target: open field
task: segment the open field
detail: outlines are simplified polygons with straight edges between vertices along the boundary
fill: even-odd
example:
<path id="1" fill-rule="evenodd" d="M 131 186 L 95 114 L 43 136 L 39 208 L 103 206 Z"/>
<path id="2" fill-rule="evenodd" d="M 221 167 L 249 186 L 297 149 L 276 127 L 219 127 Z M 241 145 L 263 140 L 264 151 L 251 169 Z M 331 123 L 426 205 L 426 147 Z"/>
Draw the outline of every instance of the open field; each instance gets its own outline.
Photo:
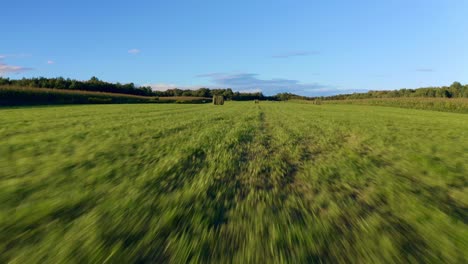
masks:
<path id="1" fill-rule="evenodd" d="M 275 262 L 386 263 L 393 262 L 468 263 L 468 115 L 464 114 L 374 106 L 279 103 L 227 102 L 225 106 L 161 104 L 37 107 L 0 110 L 0 263 L 121 263 L 202 262 L 271 263 Z"/>
<path id="2" fill-rule="evenodd" d="M 385 106 L 407 108 L 413 109 L 430 110 L 440 111 L 445 112 L 468 113 L 468 98 L 442 98 L 420 97 L 399 97 L 395 98 L 382 98 L 360 99 L 329 100 L 325 100 L 321 101 L 322 103 L 333 104 L 349 104 L 362 105 Z"/>

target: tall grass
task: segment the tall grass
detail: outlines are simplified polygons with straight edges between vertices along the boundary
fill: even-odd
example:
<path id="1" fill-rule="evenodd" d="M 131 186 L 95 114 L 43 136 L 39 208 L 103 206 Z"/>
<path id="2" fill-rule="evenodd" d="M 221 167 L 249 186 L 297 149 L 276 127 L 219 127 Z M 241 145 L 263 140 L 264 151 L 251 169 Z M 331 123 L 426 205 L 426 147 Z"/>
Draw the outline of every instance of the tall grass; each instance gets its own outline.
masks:
<path id="1" fill-rule="evenodd" d="M 398 98 L 386 98 L 364 99 L 356 99 L 334 100 L 324 100 L 323 103 L 328 104 L 346 104 L 367 105 L 386 106 L 406 108 L 427 110 L 431 110 L 447 112 L 468 113 L 468 98 L 425 98 L 421 97 L 417 98 L 411 97 L 400 97 Z"/>
<path id="2" fill-rule="evenodd" d="M 466 138 L 468 123 L 464 115 L 459 114 L 396 108 L 348 105 L 320 105 L 285 103 L 227 102 L 222 108 L 211 105 L 102 105 L 0 109 L 0 263 L 188 263 L 383 263 L 466 263 L 468 259 L 468 202 L 467 179 L 468 142 Z"/>

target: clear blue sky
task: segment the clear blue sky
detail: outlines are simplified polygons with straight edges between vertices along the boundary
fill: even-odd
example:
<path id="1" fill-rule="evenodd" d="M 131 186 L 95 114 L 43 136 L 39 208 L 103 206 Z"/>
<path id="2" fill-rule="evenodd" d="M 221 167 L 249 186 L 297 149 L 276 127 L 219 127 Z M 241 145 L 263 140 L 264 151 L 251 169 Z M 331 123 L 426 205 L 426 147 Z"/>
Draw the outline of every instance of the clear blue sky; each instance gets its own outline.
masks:
<path id="1" fill-rule="evenodd" d="M 177 0 L 165 1 L 31 1 L 3 1 L 1 5 L 0 75 L 15 78 L 44 76 L 49 77 L 61 76 L 84 80 L 94 76 L 107 81 L 130 82 L 140 85 L 151 84 L 156 90 L 175 86 L 183 88 L 201 86 L 231 88 L 235 90 L 261 90 L 267 94 L 286 91 L 307 95 L 333 94 L 354 91 L 448 85 L 454 81 L 468 83 L 468 0 L 399 0 L 389 1 L 361 0 L 297 1 L 291 0 L 181 1 Z"/>

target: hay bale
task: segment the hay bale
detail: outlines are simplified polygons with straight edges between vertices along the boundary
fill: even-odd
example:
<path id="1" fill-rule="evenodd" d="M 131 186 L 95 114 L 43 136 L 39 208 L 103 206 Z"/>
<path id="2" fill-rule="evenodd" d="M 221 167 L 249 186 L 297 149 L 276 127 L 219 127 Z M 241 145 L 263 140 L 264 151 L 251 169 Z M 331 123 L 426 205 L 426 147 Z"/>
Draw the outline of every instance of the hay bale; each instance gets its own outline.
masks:
<path id="1" fill-rule="evenodd" d="M 224 97 L 221 95 L 214 95 L 213 98 L 213 104 L 216 105 L 224 105 Z"/>

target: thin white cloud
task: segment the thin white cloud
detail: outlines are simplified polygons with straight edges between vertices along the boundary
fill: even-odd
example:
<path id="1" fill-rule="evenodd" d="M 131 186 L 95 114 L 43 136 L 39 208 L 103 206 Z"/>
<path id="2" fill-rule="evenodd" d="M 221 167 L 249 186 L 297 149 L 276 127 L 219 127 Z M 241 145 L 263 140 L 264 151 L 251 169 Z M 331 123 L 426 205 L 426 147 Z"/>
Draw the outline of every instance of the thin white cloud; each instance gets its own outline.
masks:
<path id="1" fill-rule="evenodd" d="M 21 66 L 17 66 L 0 63 L 0 76 L 3 76 L 14 73 L 19 73 L 27 71 L 32 70 L 32 68 L 23 67 Z"/>
<path id="2" fill-rule="evenodd" d="M 48 59 L 47 64 L 54 64 L 55 62 L 56 61 L 49 60 Z"/>
<path id="3" fill-rule="evenodd" d="M 128 53 L 133 54 L 137 54 L 141 52 L 141 50 L 137 49 L 132 49 L 128 50 Z"/>
<path id="4" fill-rule="evenodd" d="M 32 68 L 25 67 L 12 65 L 7 64 L 2 61 L 8 57 L 21 57 L 30 56 L 26 54 L 0 54 L 0 76 L 5 76 L 11 74 L 16 74 L 27 71 L 32 70 Z"/>

